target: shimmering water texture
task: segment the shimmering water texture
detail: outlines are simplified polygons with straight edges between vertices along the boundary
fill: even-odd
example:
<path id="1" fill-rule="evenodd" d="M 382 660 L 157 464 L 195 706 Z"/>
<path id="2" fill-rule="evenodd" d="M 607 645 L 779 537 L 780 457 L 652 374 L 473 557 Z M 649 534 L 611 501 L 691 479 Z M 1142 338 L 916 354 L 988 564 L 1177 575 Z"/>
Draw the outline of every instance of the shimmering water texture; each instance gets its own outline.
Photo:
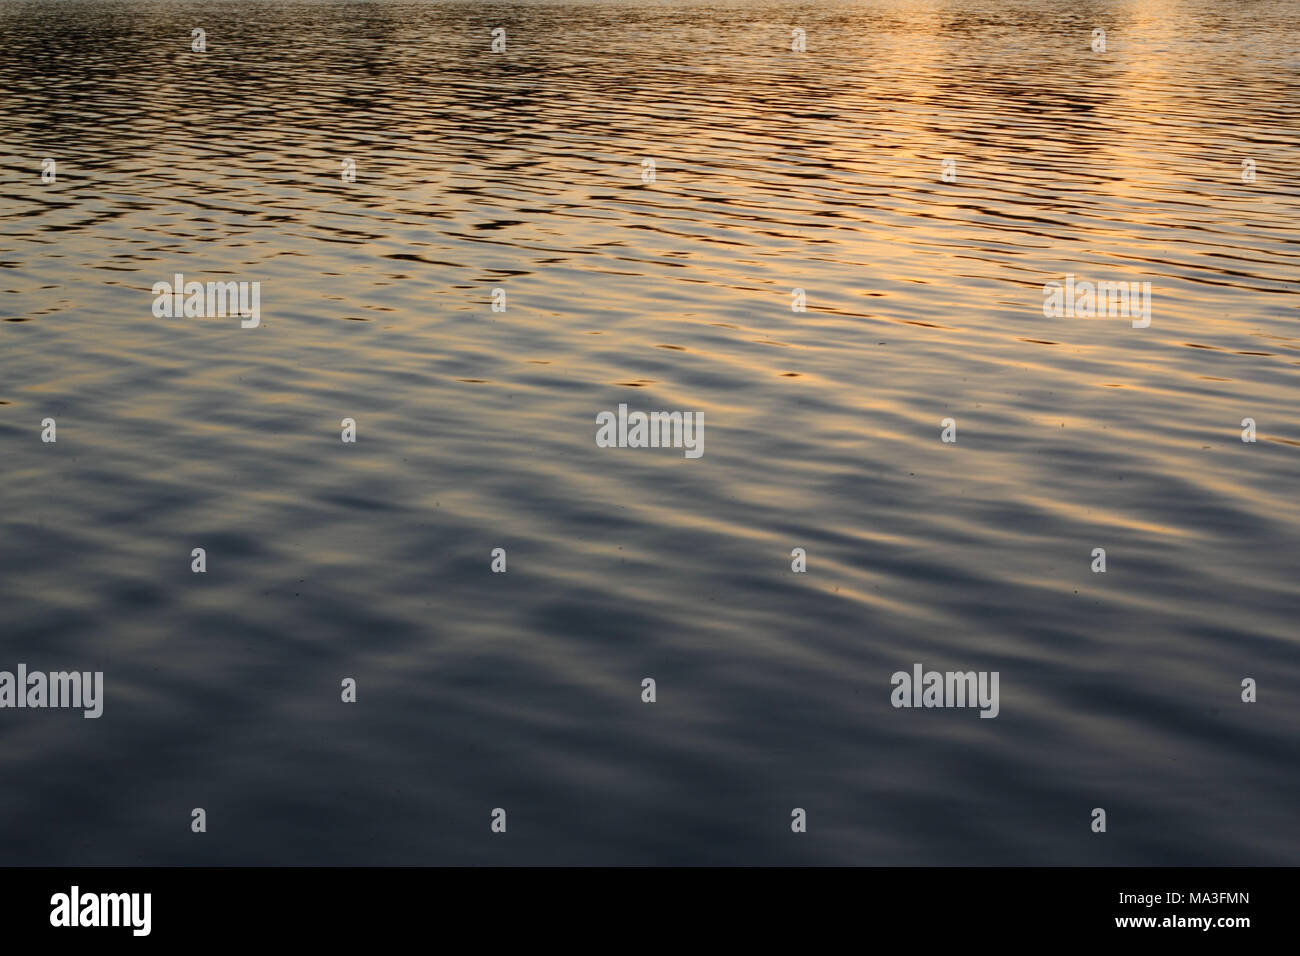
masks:
<path id="1" fill-rule="evenodd" d="M 1300 864 L 1300 641 L 1297 636 L 1300 67 L 1294 2 L 1269 2 L 634 3 L 0 2 L 0 462 L 0 669 L 104 671 L 104 713 L 0 708 L 0 852 L 9 864 L 732 864 Z M 913 667 L 1000 673 L 1000 713 L 891 707 L 891 675 Z M 155 318 L 151 287 L 175 276 L 260 283 L 260 326 L 234 318 Z M 596 447 L 596 414 L 619 407 L 703 414 L 705 451 Z M 1066 279 L 1150 282 L 1152 319 L 1043 316 L 1043 287 Z M 207 574 L 190 573 L 193 548 L 207 549 Z M 794 807 L 808 811 L 808 833 L 790 832 Z M 194 807 L 207 810 L 208 833 L 190 832 Z M 495 807 L 508 811 L 507 833 L 489 831 Z M 657 703 L 641 702 L 642 678 L 657 680 Z M 807 549 L 807 573 L 791 572 L 792 549 Z M 340 441 L 342 419 L 356 419 L 358 442 Z M 357 680 L 357 703 L 340 701 L 343 678 Z"/>

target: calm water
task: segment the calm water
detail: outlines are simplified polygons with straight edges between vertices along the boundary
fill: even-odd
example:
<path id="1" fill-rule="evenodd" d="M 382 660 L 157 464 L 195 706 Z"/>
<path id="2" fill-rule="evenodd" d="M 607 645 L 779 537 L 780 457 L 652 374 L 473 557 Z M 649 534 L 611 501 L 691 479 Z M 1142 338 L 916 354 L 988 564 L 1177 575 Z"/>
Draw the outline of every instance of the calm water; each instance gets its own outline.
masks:
<path id="1" fill-rule="evenodd" d="M 107 699 L 99 721 L 63 710 L 0 710 L 0 857 L 7 863 L 435 863 L 1300 864 L 1299 546 L 1300 36 L 1292 2 L 631 3 L 3 2 L 0 10 L 0 461 L 0 668 L 104 670 Z M 891 708 L 889 675 L 913 665 L 1001 673 L 1001 714 Z M 706 454 L 595 447 L 595 413 L 617 407 L 703 411 Z M 262 323 L 153 317 L 151 286 L 174 275 L 261 282 Z M 1066 276 L 1152 283 L 1151 327 L 1118 318 L 1043 318 L 1043 283 Z M 507 836 L 488 832 L 492 808 L 508 810 Z M 791 807 L 808 810 L 809 833 L 790 833 Z M 190 573 L 191 548 L 207 548 L 208 573 Z M 191 808 L 207 809 L 208 834 L 190 833 Z M 1258 680 L 1259 703 L 1240 702 L 1242 677 Z M 507 27 L 507 53 L 490 53 L 492 27 Z M 1094 806 L 1110 814 L 1105 836 L 1089 831 Z M 342 678 L 358 680 L 358 703 L 339 701 Z M 808 573 L 791 573 L 792 548 L 808 549 Z M 342 418 L 358 420 L 359 442 L 340 442 Z M 508 573 L 489 572 L 494 547 L 508 550 Z M 790 52 L 792 27 L 807 30 L 807 54 Z M 1089 571 L 1093 548 L 1108 550 L 1107 574 Z M 658 680 L 658 703 L 640 702 L 645 676 Z M 944 417 L 957 420 L 958 443 L 939 441 Z M 57 444 L 39 440 L 44 417 L 57 419 Z M 190 52 L 192 28 L 206 29 L 208 52 Z M 1259 441 L 1241 442 L 1242 418 L 1256 419 Z M 42 158 L 57 160 L 57 182 L 41 183 Z"/>

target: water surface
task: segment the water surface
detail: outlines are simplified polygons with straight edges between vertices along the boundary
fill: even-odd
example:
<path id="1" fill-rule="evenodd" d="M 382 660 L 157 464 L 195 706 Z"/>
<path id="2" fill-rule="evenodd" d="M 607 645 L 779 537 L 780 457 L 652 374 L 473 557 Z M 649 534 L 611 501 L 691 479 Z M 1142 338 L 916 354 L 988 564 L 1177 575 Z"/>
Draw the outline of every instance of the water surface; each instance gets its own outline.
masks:
<path id="1" fill-rule="evenodd" d="M 0 710 L 0 853 L 9 864 L 813 863 L 846 864 L 1300 864 L 1298 459 L 1300 59 L 1293 2 L 992 2 L 642 3 L 20 2 L 0 1 L 0 611 L 0 668 L 103 670 L 105 713 Z M 890 674 L 913 666 L 1001 673 L 1001 715 L 890 707 Z M 704 412 L 705 454 L 595 447 L 595 413 L 618 406 Z M 153 317 L 151 286 L 174 275 L 261 282 L 262 323 Z M 1066 276 L 1152 283 L 1151 327 L 1116 318 L 1043 318 L 1043 284 Z M 508 810 L 507 835 L 488 832 L 492 808 Z M 790 833 L 791 808 L 808 810 L 809 833 Z M 208 834 L 190 833 L 191 808 L 207 809 Z M 1240 702 L 1241 678 L 1258 680 L 1259 703 Z M 1108 833 L 1089 832 L 1092 808 L 1108 810 Z M 190 573 L 192 548 L 207 549 L 208 573 Z M 357 704 L 339 701 L 342 678 L 358 680 Z M 359 442 L 340 442 L 342 418 L 358 421 Z M 658 702 L 641 703 L 642 678 L 657 679 Z M 808 573 L 790 572 L 794 547 L 807 549 Z M 45 417 L 57 419 L 57 444 L 39 441 Z M 507 52 L 489 50 L 495 26 L 507 27 Z M 807 31 L 807 53 L 790 52 L 793 27 Z M 508 573 L 488 569 L 496 547 L 507 549 Z M 1107 573 L 1089 571 L 1095 547 L 1107 549 Z M 207 53 L 190 52 L 192 28 L 206 30 Z M 952 417 L 959 441 L 940 442 L 940 420 Z M 1258 442 L 1241 442 L 1242 418 L 1257 421 Z"/>

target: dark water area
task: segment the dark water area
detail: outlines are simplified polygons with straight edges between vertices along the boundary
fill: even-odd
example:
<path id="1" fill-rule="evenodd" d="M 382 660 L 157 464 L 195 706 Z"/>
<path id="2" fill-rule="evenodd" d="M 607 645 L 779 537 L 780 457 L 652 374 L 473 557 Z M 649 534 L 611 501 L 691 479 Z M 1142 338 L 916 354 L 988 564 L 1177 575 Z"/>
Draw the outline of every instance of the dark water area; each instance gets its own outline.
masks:
<path id="1" fill-rule="evenodd" d="M 1060 2 L 654 3 L 0 2 L 0 669 L 103 671 L 103 716 L 66 709 L 0 709 L 0 857 L 8 864 L 1300 864 L 1299 406 L 1300 38 L 1293 2 Z M 891 707 L 891 674 L 924 668 L 1000 673 L 1000 713 Z M 597 447 L 595 415 L 618 407 L 703 413 L 705 451 Z M 1044 285 L 1067 277 L 1150 283 L 1150 319 L 1045 316 Z M 185 279 L 260 282 L 260 325 L 234 317 L 156 317 L 153 285 Z M 507 833 L 490 832 L 492 809 L 508 811 Z M 207 833 L 191 833 L 191 809 L 207 811 Z"/>

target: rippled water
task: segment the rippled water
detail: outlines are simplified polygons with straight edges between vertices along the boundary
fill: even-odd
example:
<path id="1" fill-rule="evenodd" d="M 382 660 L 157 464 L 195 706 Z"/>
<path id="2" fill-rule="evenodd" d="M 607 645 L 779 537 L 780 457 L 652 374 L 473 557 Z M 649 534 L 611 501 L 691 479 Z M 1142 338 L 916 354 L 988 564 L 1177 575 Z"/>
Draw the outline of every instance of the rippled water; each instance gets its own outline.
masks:
<path id="1" fill-rule="evenodd" d="M 0 850 L 8 863 L 1300 863 L 1300 639 L 1297 630 L 1300 77 L 1295 5 L 1288 2 L 521 3 L 51 2 L 0 2 L 0 240 L 1 668 L 103 670 L 107 700 L 99 721 L 69 711 L 0 710 Z M 1000 715 L 890 707 L 890 675 L 913 665 L 1001 673 Z M 705 454 L 595 447 L 595 413 L 618 406 L 704 412 Z M 151 286 L 175 275 L 260 282 L 262 320 L 154 318 Z M 1043 285 L 1065 277 L 1152 283 L 1151 320 L 1043 317 Z M 506 836 L 488 832 L 494 807 L 509 811 Z M 790 833 L 791 807 L 808 810 L 808 833 Z M 191 808 L 207 809 L 208 834 L 190 833 Z M 207 548 L 207 575 L 189 572 L 193 547 Z M 1108 810 L 1108 833 L 1090 833 L 1092 808 Z M 340 702 L 342 678 L 358 680 L 357 704 Z M 355 446 L 339 441 L 343 417 L 359 423 Z M 1242 678 L 1258 680 L 1259 702 L 1240 701 Z M 494 26 L 507 27 L 507 52 L 490 52 Z M 508 573 L 488 569 L 495 547 L 507 549 Z M 808 573 L 791 573 L 794 547 L 807 549 Z M 45 417 L 57 419 L 57 444 L 39 440 Z M 790 52 L 793 27 L 807 31 L 807 53 Z M 645 676 L 657 679 L 657 703 L 640 702 Z M 1107 573 L 1089 571 L 1095 547 L 1107 549 Z M 1241 442 L 1242 418 L 1256 419 L 1258 442 Z"/>

